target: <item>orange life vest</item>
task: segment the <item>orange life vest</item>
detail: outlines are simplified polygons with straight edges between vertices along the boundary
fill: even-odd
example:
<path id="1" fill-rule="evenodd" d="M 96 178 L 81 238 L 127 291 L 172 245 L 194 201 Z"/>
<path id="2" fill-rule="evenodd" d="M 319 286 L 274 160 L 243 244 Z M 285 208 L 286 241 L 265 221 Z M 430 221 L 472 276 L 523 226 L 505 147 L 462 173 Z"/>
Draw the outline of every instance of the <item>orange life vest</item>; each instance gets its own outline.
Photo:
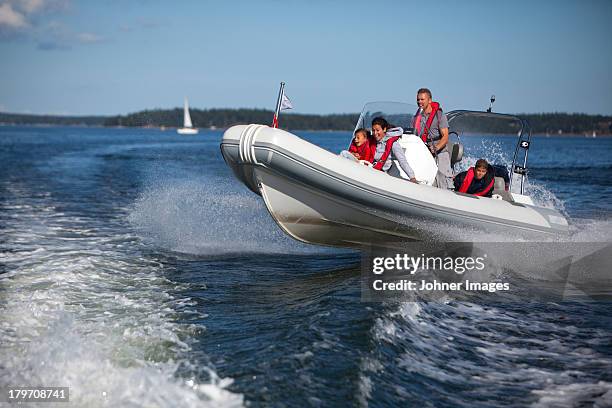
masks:
<path id="1" fill-rule="evenodd" d="M 475 174 L 474 168 L 472 166 L 468 171 L 458 191 L 462 193 L 467 193 L 468 190 L 474 178 Z M 484 196 L 493 188 L 494 184 L 494 175 L 490 170 L 491 170 L 490 166 L 485 177 L 491 174 L 493 177 L 490 177 L 491 181 L 487 184 L 485 188 L 472 194 L 478 196 Z"/>
<path id="2" fill-rule="evenodd" d="M 433 108 L 427 120 L 424 131 L 420 136 L 423 142 L 427 143 L 428 140 L 429 130 L 434 119 L 438 112 L 438 111 L 442 112 L 439 102 L 431 102 L 430 105 Z M 420 132 L 420 126 L 422 115 L 419 110 L 415 115 L 415 132 Z"/>

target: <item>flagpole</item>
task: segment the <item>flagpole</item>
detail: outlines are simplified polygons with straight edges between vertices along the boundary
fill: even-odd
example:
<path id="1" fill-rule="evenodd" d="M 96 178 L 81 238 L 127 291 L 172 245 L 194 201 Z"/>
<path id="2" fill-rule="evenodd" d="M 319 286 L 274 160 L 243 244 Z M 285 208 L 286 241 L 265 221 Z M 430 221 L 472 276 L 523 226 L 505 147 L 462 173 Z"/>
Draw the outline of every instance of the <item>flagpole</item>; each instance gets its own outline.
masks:
<path id="1" fill-rule="evenodd" d="M 273 122 L 273 126 L 274 128 L 278 128 L 278 118 L 280 110 L 282 99 L 284 92 L 285 83 L 281 81 L 280 86 L 280 88 L 277 101 Z"/>

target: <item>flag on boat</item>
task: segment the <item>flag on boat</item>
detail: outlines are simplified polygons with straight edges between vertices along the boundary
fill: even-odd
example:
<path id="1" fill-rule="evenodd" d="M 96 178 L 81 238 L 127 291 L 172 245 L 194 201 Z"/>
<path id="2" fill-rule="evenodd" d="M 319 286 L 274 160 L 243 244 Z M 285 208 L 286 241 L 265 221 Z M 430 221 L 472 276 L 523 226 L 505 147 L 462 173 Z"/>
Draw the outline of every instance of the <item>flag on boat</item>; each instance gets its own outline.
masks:
<path id="1" fill-rule="evenodd" d="M 280 109 L 282 112 L 282 110 L 286 110 L 293 109 L 293 106 L 290 100 L 287 96 L 287 95 L 283 93 L 282 98 Z"/>
<path id="2" fill-rule="evenodd" d="M 276 109 L 274 115 L 272 127 L 278 128 L 278 118 L 281 111 L 286 110 L 293 109 L 293 105 L 289 98 L 285 95 L 284 90 L 285 83 L 281 82 L 278 99 L 277 100 Z"/>

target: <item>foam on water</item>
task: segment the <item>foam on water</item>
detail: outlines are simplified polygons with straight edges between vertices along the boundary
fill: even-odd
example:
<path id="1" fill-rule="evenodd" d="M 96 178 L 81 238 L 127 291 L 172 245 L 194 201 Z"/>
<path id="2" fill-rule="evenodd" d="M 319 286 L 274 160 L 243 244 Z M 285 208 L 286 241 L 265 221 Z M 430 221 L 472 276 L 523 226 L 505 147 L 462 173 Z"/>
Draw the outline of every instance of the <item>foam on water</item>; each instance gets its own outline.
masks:
<path id="1" fill-rule="evenodd" d="M 574 242 L 612 242 L 612 219 L 574 219 L 571 226 L 571 240 Z"/>
<path id="2" fill-rule="evenodd" d="M 549 189 L 544 185 L 527 177 L 524 186 L 524 195 L 530 196 L 536 206 L 555 209 L 565 214 L 566 212 L 564 203 Z M 507 169 L 511 169 L 513 161 L 506 156 L 500 146 L 493 143 L 491 149 L 485 157 L 489 163 L 505 165 Z M 470 167 L 474 166 L 476 161 L 481 157 L 465 156 L 459 164 L 460 171 L 466 170 Z M 512 193 L 520 193 L 520 176 L 515 173 L 512 189 Z"/>
<path id="3" fill-rule="evenodd" d="M 531 406 L 534 408 L 572 407 L 585 406 L 591 406 L 595 408 L 603 408 L 612 406 L 612 383 L 601 381 L 595 383 L 577 383 L 566 385 L 554 386 L 533 392 L 539 396 L 539 400 Z"/>
<path id="4" fill-rule="evenodd" d="M 326 251 L 315 246 L 302 244 L 285 235 L 275 223 L 267 211 L 261 198 L 230 179 L 212 177 L 198 178 L 191 176 L 179 179 L 156 177 L 150 182 L 137 200 L 129 215 L 129 222 L 146 237 L 163 248 L 178 252 L 199 255 L 216 255 L 232 253 L 308 253 Z"/>
<path id="5" fill-rule="evenodd" d="M 388 345 L 397 351 L 394 364 L 424 387 L 431 387 L 437 393 L 444 389 L 448 395 L 441 396 L 443 400 L 461 404 L 465 397 L 451 390 L 477 390 L 479 401 L 472 401 L 471 406 L 489 406 L 489 402 L 514 394 L 524 399 L 519 405 L 532 403 L 539 407 L 567 407 L 584 405 L 607 406 L 612 395 L 612 383 L 596 379 L 612 369 L 612 360 L 609 355 L 596 351 L 608 344 L 609 339 L 607 330 L 586 328 L 560 322 L 557 317 L 562 314 L 563 305 L 552 305 L 530 309 L 529 319 L 520 309 L 514 310 L 462 302 L 434 303 L 405 302 L 391 307 L 387 314 L 377 319 L 372 329 L 373 337 L 379 341 L 379 349 Z M 373 364 L 363 365 L 367 395 L 372 391 L 367 385 L 371 378 L 380 374 Z M 401 385 L 406 396 L 415 391 L 410 384 Z M 442 388 L 431 383 L 445 384 Z"/>
<path id="6" fill-rule="evenodd" d="M 199 324 L 178 324 L 177 315 L 196 312 L 190 299 L 175 294 L 184 287 L 165 279 L 162 265 L 140 255 L 137 237 L 98 227 L 88 226 L 87 221 L 59 213 L 47 195 L 37 195 L 41 198 L 24 197 L 25 191 L 7 185 L 14 197 L 1 206 L 3 234 L 0 244 L 0 257 L 4 273 L 0 275 L 2 313 L 0 317 L 0 386 L 69 386 L 71 406 L 242 406 L 243 397 L 226 390 L 232 379 L 219 379 L 209 367 L 200 367 L 210 380 L 204 383 L 177 375 L 178 367 L 189 364 L 186 359 L 193 337 L 205 329 Z"/>

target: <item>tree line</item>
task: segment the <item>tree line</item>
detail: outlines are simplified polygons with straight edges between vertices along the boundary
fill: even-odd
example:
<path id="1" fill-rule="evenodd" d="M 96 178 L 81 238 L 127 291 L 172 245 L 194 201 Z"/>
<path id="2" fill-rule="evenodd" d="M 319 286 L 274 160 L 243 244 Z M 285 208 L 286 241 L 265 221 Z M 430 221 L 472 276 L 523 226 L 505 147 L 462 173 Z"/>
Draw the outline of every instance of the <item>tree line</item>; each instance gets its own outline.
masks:
<path id="1" fill-rule="evenodd" d="M 260 123 L 264 124 L 272 122 L 273 112 L 265 109 L 211 109 L 207 110 L 191 109 L 190 114 L 195 127 L 209 127 L 226 128 L 236 124 Z M 281 127 L 287 129 L 314 130 L 352 130 L 360 114 L 341 114 L 321 115 L 284 113 L 281 117 Z M 105 126 L 158 126 L 174 127 L 181 126 L 183 121 L 183 109 L 176 108 L 171 110 L 148 110 L 130 114 L 111 117 L 104 122 Z"/>
<path id="2" fill-rule="evenodd" d="M 22 114 L 4 113 L 0 113 L 0 124 L 21 125 L 41 125 L 78 126 L 103 126 L 108 117 L 102 116 L 69 116 L 47 115 Z"/>
<path id="3" fill-rule="evenodd" d="M 96 126 L 153 127 L 181 127 L 183 120 L 183 110 L 179 108 L 165 109 L 146 110 L 125 115 L 109 116 L 62 116 L 0 113 L 0 123 L 22 125 L 73 125 Z M 533 134 L 590 134 L 594 131 L 598 134 L 612 134 L 612 116 L 562 113 L 542 113 L 538 114 L 517 114 L 530 122 Z M 202 128 L 214 127 L 225 128 L 236 124 L 259 123 L 271 123 L 273 112 L 265 109 L 191 109 L 191 115 L 194 126 Z M 289 113 L 283 113 L 280 119 L 280 126 L 285 129 L 294 130 L 352 130 L 359 116 L 358 113 L 321 115 Z"/>

